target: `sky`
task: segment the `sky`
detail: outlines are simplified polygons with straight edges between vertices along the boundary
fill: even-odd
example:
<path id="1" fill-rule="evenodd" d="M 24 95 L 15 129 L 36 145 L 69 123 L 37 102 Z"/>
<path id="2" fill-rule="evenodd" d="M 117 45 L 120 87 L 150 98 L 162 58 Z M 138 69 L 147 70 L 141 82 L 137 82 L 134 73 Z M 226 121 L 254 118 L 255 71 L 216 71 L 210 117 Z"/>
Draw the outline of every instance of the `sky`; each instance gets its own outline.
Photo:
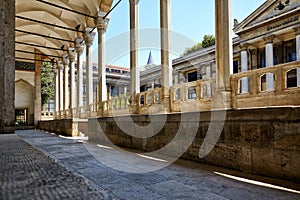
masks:
<path id="1" fill-rule="evenodd" d="M 172 39 L 171 43 L 172 53 L 172 60 L 178 57 L 184 52 L 185 48 L 190 47 L 199 42 L 201 42 L 204 35 L 209 34 L 215 35 L 215 25 L 214 0 L 171 0 L 171 27 Z M 129 68 L 129 0 L 122 0 L 122 2 L 114 9 L 110 15 L 109 25 L 106 34 L 106 63 Z M 139 62 L 140 66 L 146 65 L 149 53 L 151 50 L 155 64 L 160 64 L 160 53 L 159 49 L 160 45 L 160 37 L 159 30 L 160 24 L 159 19 L 159 0 L 140 0 L 139 5 L 139 41 L 140 45 L 139 56 Z M 242 21 L 267 0 L 231 0 L 232 20 L 236 19 L 240 22 Z M 93 61 L 97 63 L 97 35 L 93 47 Z M 113 4 L 114 4 L 118 1 L 115 0 Z"/>

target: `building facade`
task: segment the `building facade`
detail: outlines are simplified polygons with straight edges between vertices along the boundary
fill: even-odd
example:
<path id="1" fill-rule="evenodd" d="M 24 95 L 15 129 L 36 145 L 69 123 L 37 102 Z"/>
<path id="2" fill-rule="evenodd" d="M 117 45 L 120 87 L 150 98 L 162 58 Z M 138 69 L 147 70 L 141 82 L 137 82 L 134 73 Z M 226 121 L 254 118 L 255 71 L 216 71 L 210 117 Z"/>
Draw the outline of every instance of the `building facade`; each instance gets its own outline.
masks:
<path id="1" fill-rule="evenodd" d="M 230 72 L 230 84 L 232 108 L 238 108 L 291 105 L 298 105 L 298 90 L 300 83 L 300 71 L 299 67 L 300 53 L 300 1 L 292 0 L 288 2 L 276 1 L 267 1 L 240 23 L 235 20 L 233 29 L 237 37 L 233 38 L 233 48 Z M 205 106 L 192 107 L 189 111 L 198 110 L 209 110 L 210 99 L 216 88 L 214 81 L 217 77 L 216 56 L 215 46 L 211 46 L 178 58 L 172 61 L 172 71 L 171 104 L 173 112 L 182 111 L 176 106 L 194 100 L 205 100 Z M 130 69 L 114 66 L 106 66 L 106 87 L 107 98 L 104 103 L 107 109 L 128 109 L 130 93 Z M 140 93 L 136 98 L 138 107 L 146 107 L 152 105 L 159 104 L 161 99 L 162 73 L 161 65 L 155 65 L 152 57 L 149 56 L 149 61 L 140 74 Z M 25 72 L 20 63 L 20 68 L 16 72 L 16 114 L 21 122 L 25 115 L 27 121 L 31 124 L 33 120 L 35 94 L 28 92 L 35 88 L 35 68 Z M 98 64 L 92 63 L 92 88 L 93 93 L 92 97 L 94 104 L 99 104 L 98 100 L 99 72 Z M 88 74 L 85 62 L 81 62 L 83 74 L 82 97 L 82 106 L 89 106 L 86 100 Z M 49 117 L 55 106 L 53 99 L 45 108 L 42 116 Z M 73 113 L 82 113 L 78 107 Z M 78 74 L 76 63 L 75 65 L 75 74 Z M 84 108 L 82 112 L 86 112 L 89 108 Z M 26 95 L 21 92 L 26 89 Z M 150 90 L 157 91 L 150 94 Z M 102 106 L 96 105 L 97 109 Z M 76 81 L 75 90 L 78 85 Z"/>

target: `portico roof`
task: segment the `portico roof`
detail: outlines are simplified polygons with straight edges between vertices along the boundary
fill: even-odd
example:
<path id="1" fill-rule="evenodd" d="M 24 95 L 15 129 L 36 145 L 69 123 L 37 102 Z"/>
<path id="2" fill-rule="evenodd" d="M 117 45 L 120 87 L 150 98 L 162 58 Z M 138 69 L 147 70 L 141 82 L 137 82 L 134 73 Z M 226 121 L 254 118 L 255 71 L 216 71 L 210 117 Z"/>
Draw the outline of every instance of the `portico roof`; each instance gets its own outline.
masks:
<path id="1" fill-rule="evenodd" d="M 96 17 L 99 11 L 107 13 L 111 8 L 113 0 L 36 0 L 16 0 L 16 60 L 22 60 L 21 57 L 25 61 L 34 62 L 34 54 L 26 53 L 24 51 L 33 53 L 35 48 L 36 49 L 47 55 L 59 56 L 63 53 L 60 49 L 62 45 L 71 46 L 76 37 L 81 34 L 86 26 L 93 27 L 95 26 L 93 17 Z M 79 32 L 74 29 L 80 25 Z M 46 47 L 53 47 L 51 48 L 43 48 Z M 56 27 L 51 25 L 58 25 Z"/>

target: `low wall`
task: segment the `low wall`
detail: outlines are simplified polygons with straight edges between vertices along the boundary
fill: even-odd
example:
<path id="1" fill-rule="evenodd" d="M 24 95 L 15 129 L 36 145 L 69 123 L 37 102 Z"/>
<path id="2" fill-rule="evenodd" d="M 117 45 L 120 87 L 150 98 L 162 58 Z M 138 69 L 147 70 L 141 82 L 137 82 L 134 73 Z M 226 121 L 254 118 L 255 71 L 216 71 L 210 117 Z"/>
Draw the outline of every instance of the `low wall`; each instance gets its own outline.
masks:
<path id="1" fill-rule="evenodd" d="M 86 136 L 88 136 L 88 121 L 86 120 L 79 120 L 81 121 L 77 121 L 78 125 L 78 131 L 82 133 Z"/>
<path id="2" fill-rule="evenodd" d="M 89 119 L 89 141 L 103 144 L 109 142 L 106 137 L 116 145 L 123 147 L 131 148 L 149 152 L 155 151 L 165 147 L 168 143 L 169 150 L 176 152 L 182 151 L 188 140 L 192 137 L 192 143 L 181 157 L 187 159 L 214 165 L 221 166 L 242 171 L 248 173 L 261 175 L 300 182 L 300 108 L 265 108 L 263 109 L 231 110 L 226 112 L 226 119 L 220 136 L 217 143 L 209 154 L 203 158 L 199 158 L 199 150 L 205 138 L 213 138 L 206 135 L 210 125 L 216 130 L 218 125 L 222 125 L 222 111 L 218 111 L 178 114 L 158 115 L 154 115 L 150 117 L 146 115 L 140 115 L 128 117 L 113 117 L 93 119 Z M 130 119 L 134 121 L 136 125 L 143 126 L 151 125 L 150 132 L 146 128 L 144 133 L 151 134 L 153 131 L 152 137 L 148 137 L 144 139 L 132 136 L 133 135 L 138 136 L 138 128 L 130 123 Z M 125 132 L 120 129 L 120 125 L 125 127 Z M 165 124 L 162 120 L 164 116 L 167 118 Z M 196 132 L 192 129 L 196 126 Z M 131 136 L 125 133 L 131 133 Z M 164 127 L 160 130 L 160 126 Z M 214 119 L 211 120 L 212 115 Z"/>
<path id="3" fill-rule="evenodd" d="M 75 122 L 74 124 L 72 119 L 63 119 L 61 120 L 42 121 L 39 121 L 38 124 L 38 129 L 55 133 L 60 134 L 66 136 L 78 136 L 78 126 Z"/>

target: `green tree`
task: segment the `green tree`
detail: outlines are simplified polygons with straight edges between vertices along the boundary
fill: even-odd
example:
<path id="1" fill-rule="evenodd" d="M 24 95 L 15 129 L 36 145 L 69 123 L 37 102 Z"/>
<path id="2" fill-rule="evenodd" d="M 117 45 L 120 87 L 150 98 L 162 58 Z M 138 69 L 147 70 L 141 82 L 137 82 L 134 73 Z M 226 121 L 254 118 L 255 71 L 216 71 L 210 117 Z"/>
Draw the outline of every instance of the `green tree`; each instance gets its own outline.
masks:
<path id="1" fill-rule="evenodd" d="M 54 93 L 54 75 L 52 71 L 52 67 L 49 62 L 44 62 L 42 63 L 41 72 L 41 89 L 42 101 L 42 105 L 44 105 L 53 97 Z"/>
<path id="2" fill-rule="evenodd" d="M 194 52 L 203 48 L 202 45 L 202 43 L 197 43 L 197 44 L 193 46 L 190 48 L 186 48 L 183 54 L 184 55 L 186 55 L 190 53 Z"/>
<path id="3" fill-rule="evenodd" d="M 215 37 L 213 35 L 207 34 L 205 35 L 204 36 L 202 42 L 198 43 L 195 45 L 189 48 L 186 48 L 183 54 L 184 55 L 186 55 L 193 52 L 200 50 L 200 49 L 209 47 L 214 45 L 215 43 Z"/>
<path id="4" fill-rule="evenodd" d="M 212 35 L 209 34 L 207 35 L 208 34 L 204 35 L 202 43 L 202 47 L 205 48 L 215 45 L 215 37 Z"/>

